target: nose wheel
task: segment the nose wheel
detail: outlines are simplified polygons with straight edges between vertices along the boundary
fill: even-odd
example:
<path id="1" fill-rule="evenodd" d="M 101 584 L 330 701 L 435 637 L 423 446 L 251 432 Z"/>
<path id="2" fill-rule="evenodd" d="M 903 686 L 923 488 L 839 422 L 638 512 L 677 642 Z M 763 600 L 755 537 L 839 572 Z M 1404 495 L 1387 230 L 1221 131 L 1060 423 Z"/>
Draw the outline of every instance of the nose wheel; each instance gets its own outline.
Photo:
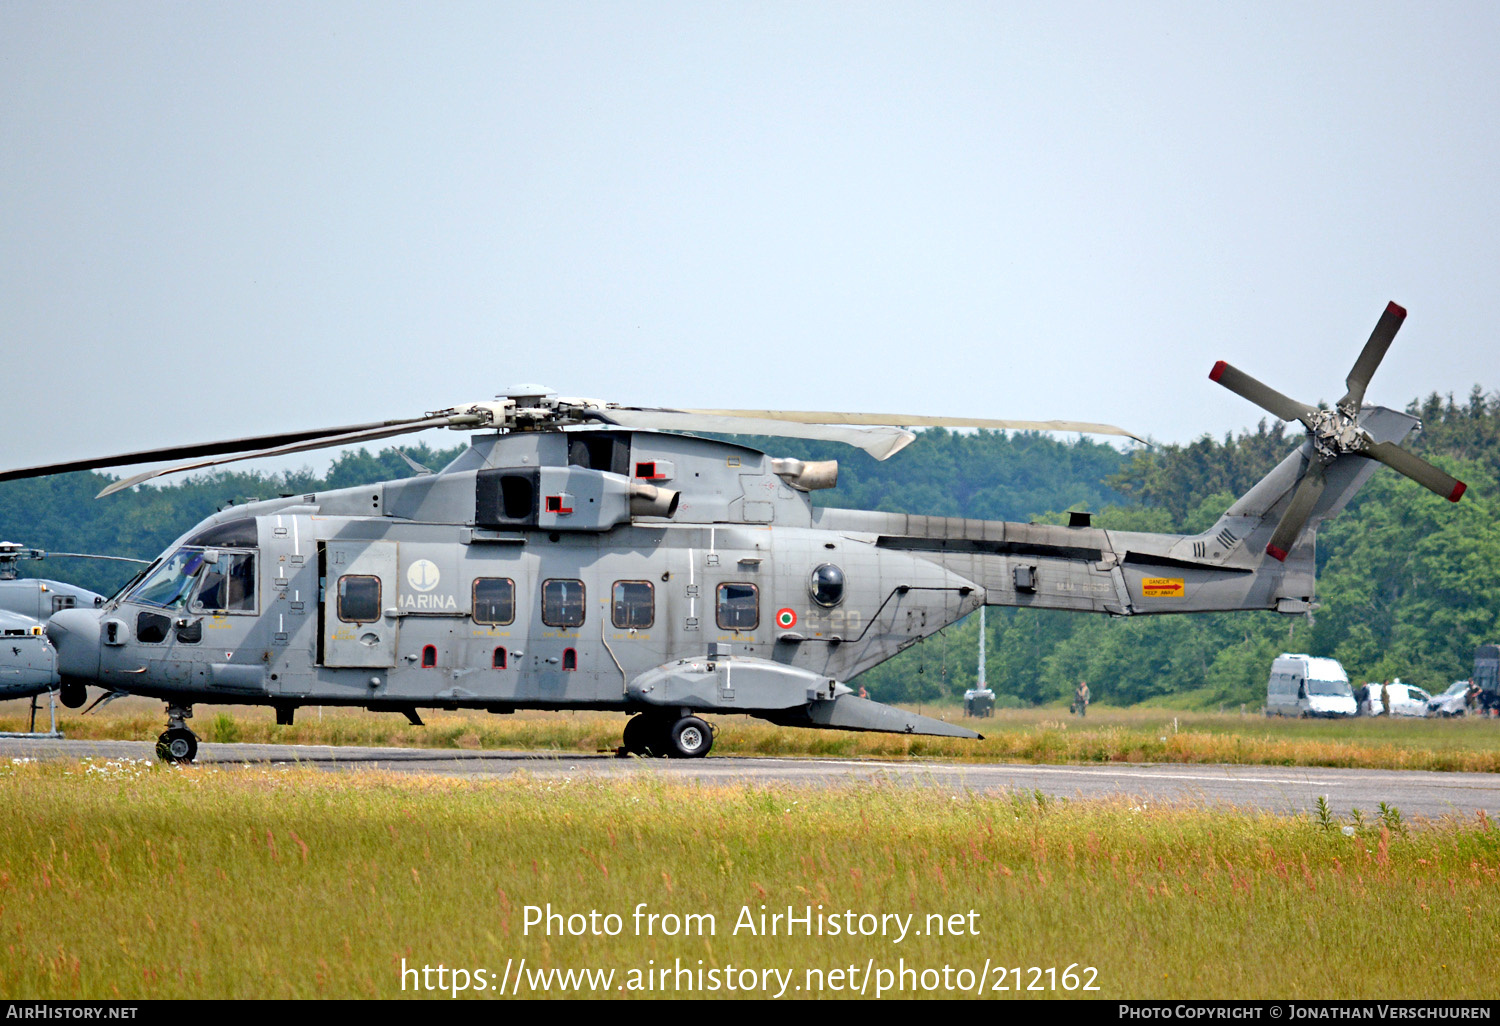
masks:
<path id="1" fill-rule="evenodd" d="M 177 764 L 192 763 L 196 757 L 198 744 L 196 736 L 192 731 L 185 728 L 173 728 L 162 733 L 157 740 L 156 751 L 158 758 L 165 762 Z"/>
<path id="2" fill-rule="evenodd" d="M 157 738 L 156 753 L 160 760 L 173 764 L 189 764 L 195 761 L 198 748 L 198 738 L 186 725 L 186 720 L 192 716 L 191 707 L 168 706 L 168 729 Z"/>

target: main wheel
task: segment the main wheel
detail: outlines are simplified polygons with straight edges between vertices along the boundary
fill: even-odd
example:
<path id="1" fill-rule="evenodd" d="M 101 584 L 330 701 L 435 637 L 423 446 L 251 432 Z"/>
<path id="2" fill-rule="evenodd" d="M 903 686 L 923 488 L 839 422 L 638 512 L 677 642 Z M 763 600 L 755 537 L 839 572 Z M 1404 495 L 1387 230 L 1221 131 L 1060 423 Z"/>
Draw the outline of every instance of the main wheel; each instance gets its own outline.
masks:
<path id="1" fill-rule="evenodd" d="M 75 709 L 82 707 L 87 701 L 88 695 L 86 685 L 71 680 L 63 682 L 59 690 L 59 700 L 66 708 Z"/>
<path id="2" fill-rule="evenodd" d="M 170 728 L 159 736 L 156 746 L 156 753 L 159 759 L 173 764 L 192 763 L 196 757 L 198 743 L 195 733 L 184 728 Z"/>
<path id="3" fill-rule="evenodd" d="M 648 718 L 643 713 L 631 718 L 624 727 L 622 738 L 622 747 L 628 753 L 636 755 L 646 755 L 650 746 L 651 724 Z"/>
<path id="4" fill-rule="evenodd" d="M 681 719 L 671 726 L 667 734 L 666 755 L 671 758 L 699 758 L 707 755 L 712 746 L 713 736 L 711 727 L 698 717 L 689 716 Z"/>

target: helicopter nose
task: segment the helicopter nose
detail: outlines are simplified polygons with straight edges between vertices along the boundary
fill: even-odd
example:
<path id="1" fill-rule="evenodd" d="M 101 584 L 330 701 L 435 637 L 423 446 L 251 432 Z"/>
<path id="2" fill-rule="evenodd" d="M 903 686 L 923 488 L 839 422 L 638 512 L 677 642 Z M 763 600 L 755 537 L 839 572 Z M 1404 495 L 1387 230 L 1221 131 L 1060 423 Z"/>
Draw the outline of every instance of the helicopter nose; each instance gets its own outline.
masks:
<path id="1" fill-rule="evenodd" d="M 57 653 L 57 668 L 60 676 L 92 681 L 97 678 L 100 665 L 100 611 L 80 608 L 59 610 L 48 620 L 45 629 L 48 638 Z"/>

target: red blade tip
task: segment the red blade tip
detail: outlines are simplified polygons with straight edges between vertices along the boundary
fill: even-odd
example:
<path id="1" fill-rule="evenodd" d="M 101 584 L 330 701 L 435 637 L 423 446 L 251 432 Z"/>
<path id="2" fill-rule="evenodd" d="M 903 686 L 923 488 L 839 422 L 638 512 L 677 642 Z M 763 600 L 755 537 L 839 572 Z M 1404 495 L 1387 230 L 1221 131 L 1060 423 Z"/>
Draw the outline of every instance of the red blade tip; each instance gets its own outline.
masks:
<path id="1" fill-rule="evenodd" d="M 1216 362 L 1210 373 L 1209 377 L 1211 381 L 1218 382 L 1228 367 L 1227 361 L 1220 360 Z"/>
<path id="2" fill-rule="evenodd" d="M 1268 544 L 1266 550 L 1267 553 L 1277 560 L 1283 562 L 1286 560 L 1288 553 L 1272 544 Z"/>
<path id="3" fill-rule="evenodd" d="M 1404 320 L 1407 314 L 1407 310 L 1393 301 L 1388 302 L 1387 312 L 1394 315 L 1399 318 Z"/>
<path id="4" fill-rule="evenodd" d="M 1457 502 L 1465 492 L 1467 486 L 1463 481 L 1458 481 L 1452 492 L 1448 497 L 1448 501 L 1453 502 Z"/>

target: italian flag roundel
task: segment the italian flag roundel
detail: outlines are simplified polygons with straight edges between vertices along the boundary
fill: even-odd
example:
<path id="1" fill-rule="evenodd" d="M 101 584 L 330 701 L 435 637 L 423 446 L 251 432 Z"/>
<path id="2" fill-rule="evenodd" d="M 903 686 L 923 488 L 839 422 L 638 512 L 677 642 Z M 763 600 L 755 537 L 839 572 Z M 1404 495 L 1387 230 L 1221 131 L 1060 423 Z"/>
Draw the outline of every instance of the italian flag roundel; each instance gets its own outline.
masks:
<path id="1" fill-rule="evenodd" d="M 796 612 L 792 609 L 788 607 L 778 610 L 776 616 L 776 622 L 778 626 L 784 629 L 788 629 L 795 626 L 797 619 Z"/>

